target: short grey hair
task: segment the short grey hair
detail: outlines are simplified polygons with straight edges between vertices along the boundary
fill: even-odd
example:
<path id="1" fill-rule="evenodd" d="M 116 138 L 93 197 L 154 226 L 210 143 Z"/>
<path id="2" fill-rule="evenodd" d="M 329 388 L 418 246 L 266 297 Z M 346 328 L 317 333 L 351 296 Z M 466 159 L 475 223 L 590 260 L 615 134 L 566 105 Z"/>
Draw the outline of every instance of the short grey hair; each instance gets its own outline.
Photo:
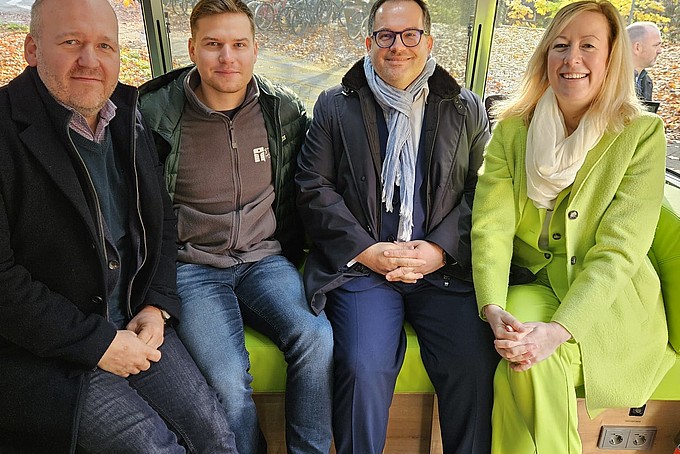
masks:
<path id="1" fill-rule="evenodd" d="M 39 30 L 41 30 L 42 21 L 41 12 L 42 6 L 46 0 L 35 0 L 31 8 L 30 16 L 29 33 L 33 36 L 37 38 L 39 35 Z M 112 6 L 111 9 L 116 17 L 116 23 L 117 21 L 117 14 L 116 16 L 115 11 Z"/>
<path id="2" fill-rule="evenodd" d="M 29 32 L 34 36 L 38 36 L 38 31 L 41 27 L 41 22 L 40 11 L 41 7 L 45 0 L 35 0 L 31 8 L 30 17 Z"/>
<path id="3" fill-rule="evenodd" d="M 640 22 L 636 22 L 628 26 L 627 29 L 630 39 L 631 43 L 639 42 L 645 37 L 649 34 L 652 29 L 658 30 L 657 25 L 652 22 L 642 21 Z"/>

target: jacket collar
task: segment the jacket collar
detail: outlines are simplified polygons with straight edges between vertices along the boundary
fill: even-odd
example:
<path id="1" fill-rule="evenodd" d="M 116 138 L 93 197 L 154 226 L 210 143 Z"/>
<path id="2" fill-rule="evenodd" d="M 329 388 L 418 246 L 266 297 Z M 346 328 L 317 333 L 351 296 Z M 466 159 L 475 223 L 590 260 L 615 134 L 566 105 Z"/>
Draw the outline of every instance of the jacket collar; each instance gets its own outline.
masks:
<path id="1" fill-rule="evenodd" d="M 461 91 L 461 87 L 457 82 L 444 68 L 437 64 L 435 71 L 428 81 L 430 94 L 435 94 L 443 98 L 453 98 L 459 95 Z M 366 79 L 363 67 L 363 58 L 354 64 L 344 76 L 342 80 L 342 84 L 345 89 L 349 91 L 357 91 L 364 87 L 368 87 L 368 83 Z"/>
<path id="2" fill-rule="evenodd" d="M 162 75 L 154 78 L 146 82 L 139 87 L 140 97 L 146 94 L 160 89 L 173 82 L 180 83 L 180 88 L 185 75 L 195 66 L 191 65 L 189 66 L 176 69 Z"/>
<path id="3" fill-rule="evenodd" d="M 196 65 L 189 65 L 189 66 L 177 69 L 155 78 L 145 83 L 139 87 L 139 92 L 140 96 L 159 90 L 171 84 L 179 88 L 183 88 L 183 81 L 185 77 Z M 275 89 L 271 82 L 255 73 L 254 78 L 261 94 L 268 96 L 272 96 L 276 97 Z"/>
<path id="4" fill-rule="evenodd" d="M 35 157 L 56 185 L 72 202 L 92 231 L 96 231 L 80 182 L 80 178 L 72 159 L 70 140 L 68 133 L 69 124 L 72 114 L 69 110 L 54 99 L 45 86 L 34 67 L 29 67 L 6 86 L 12 109 L 12 118 L 18 130 L 18 136 L 25 146 L 27 151 Z M 137 93 L 136 89 L 119 83 L 111 99 L 118 106 L 118 113 L 109 127 L 125 128 L 126 121 L 132 124 Z M 132 130 L 120 134 L 126 137 L 134 137 Z"/>
<path id="5" fill-rule="evenodd" d="M 168 143 L 172 143 L 172 138 L 179 127 L 186 99 L 183 82 L 186 76 L 196 65 L 189 66 L 177 69 L 153 79 L 140 86 L 139 90 L 144 118 L 148 125 Z M 260 94 L 260 101 L 263 111 L 273 111 L 275 102 L 278 97 L 276 89 L 272 83 L 259 75 L 253 74 Z M 147 104 L 151 107 L 146 108 Z"/>
<path id="6" fill-rule="evenodd" d="M 40 78 L 35 67 L 27 67 L 24 71 L 7 85 L 8 94 L 12 105 L 12 119 L 25 128 L 35 124 L 37 119 L 35 114 L 47 115 L 53 122 L 57 130 L 63 129 L 65 132 L 72 113 L 65 107 L 60 104 L 53 98 Z M 38 96 L 27 96 L 28 93 L 37 93 Z M 48 125 L 41 125 L 41 129 L 46 127 Z"/>
<path id="7" fill-rule="evenodd" d="M 607 131 L 600 140 L 588 153 L 576 177 L 572 186 L 572 195 L 578 193 L 587 179 L 589 178 L 593 171 L 610 151 L 614 142 L 618 138 L 621 133 L 619 132 L 615 132 Z"/>

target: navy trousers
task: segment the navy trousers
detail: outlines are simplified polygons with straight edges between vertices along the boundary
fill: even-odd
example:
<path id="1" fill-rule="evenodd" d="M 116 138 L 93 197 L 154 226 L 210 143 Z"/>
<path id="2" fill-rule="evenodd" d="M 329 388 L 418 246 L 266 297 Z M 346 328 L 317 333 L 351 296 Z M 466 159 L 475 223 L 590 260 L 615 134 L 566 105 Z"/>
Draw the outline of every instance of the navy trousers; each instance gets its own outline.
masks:
<path id="1" fill-rule="evenodd" d="M 403 328 L 404 320 L 409 320 L 417 333 L 424 365 L 437 393 L 444 453 L 485 454 L 490 453 L 491 413 L 493 402 L 493 377 L 499 358 L 493 346 L 493 335 L 489 326 L 479 318 L 472 284 L 436 272 L 415 284 L 391 283 L 385 282 L 367 289 L 360 286 L 341 287 L 329 293 L 326 312 L 334 331 L 334 399 L 333 422 L 335 444 L 338 454 L 353 453 L 359 454 L 382 453 L 385 442 L 389 410 L 397 377 L 405 354 L 406 340 Z"/>

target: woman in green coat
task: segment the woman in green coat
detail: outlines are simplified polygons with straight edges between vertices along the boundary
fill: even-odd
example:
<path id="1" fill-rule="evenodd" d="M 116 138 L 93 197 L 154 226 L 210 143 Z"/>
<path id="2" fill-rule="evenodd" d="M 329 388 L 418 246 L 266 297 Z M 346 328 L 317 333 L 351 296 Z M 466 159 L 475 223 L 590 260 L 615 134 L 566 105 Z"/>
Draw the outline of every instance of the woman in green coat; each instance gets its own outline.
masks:
<path id="1" fill-rule="evenodd" d="M 529 62 L 524 84 L 517 96 L 503 105 L 480 174 L 473 207 L 472 250 L 473 272 L 480 313 L 494 330 L 496 349 L 503 358 L 494 377 L 493 453 L 580 453 L 575 387 L 584 386 L 587 409 L 591 415 L 606 407 L 643 405 L 676 358 L 667 346 L 668 334 L 658 278 L 647 256 L 659 215 L 663 194 L 666 149 L 663 123 L 656 115 L 644 113 L 635 96 L 629 42 L 620 14 L 609 2 L 579 1 L 559 10 Z M 528 283 L 509 286 L 511 264 L 530 270 L 536 279 Z"/>

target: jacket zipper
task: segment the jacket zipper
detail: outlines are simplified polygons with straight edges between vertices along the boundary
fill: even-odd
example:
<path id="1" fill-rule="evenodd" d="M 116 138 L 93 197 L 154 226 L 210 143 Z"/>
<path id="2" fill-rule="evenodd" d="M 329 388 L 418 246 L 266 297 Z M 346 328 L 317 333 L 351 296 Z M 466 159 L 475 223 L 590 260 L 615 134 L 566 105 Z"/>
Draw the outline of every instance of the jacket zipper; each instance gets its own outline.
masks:
<path id="1" fill-rule="evenodd" d="M 240 210 L 237 208 L 240 207 L 242 191 L 241 184 L 241 177 L 239 167 L 239 157 L 238 144 L 235 138 L 234 133 L 235 133 L 233 121 L 225 115 L 224 117 L 228 126 L 229 146 L 230 150 L 229 151 L 232 155 L 232 161 L 234 165 L 234 170 L 233 174 L 235 179 L 234 195 L 235 199 L 235 207 L 233 215 L 234 219 L 233 228 L 229 240 L 230 246 L 228 252 L 229 256 L 241 264 L 242 260 L 231 253 L 236 245 L 236 241 L 240 234 Z"/>
<path id="2" fill-rule="evenodd" d="M 276 178 L 276 175 L 281 175 L 282 171 L 282 153 L 280 153 L 279 145 L 281 142 L 281 150 L 283 146 L 281 139 L 282 135 L 281 127 L 281 123 L 279 115 L 280 109 L 280 98 L 273 96 L 274 102 L 273 114 L 274 126 L 274 135 L 275 139 L 272 144 L 274 149 L 270 149 L 270 159 L 274 159 L 273 156 L 277 156 L 276 163 L 276 170 L 272 178 L 275 185 L 275 194 L 282 194 L 282 178 Z M 275 199 L 274 213 L 279 213 L 281 201 L 281 196 L 276 196 Z M 265 130 L 266 128 L 266 118 L 265 120 Z"/>
<path id="3" fill-rule="evenodd" d="M 82 167 L 83 168 L 89 184 L 89 188 L 94 198 L 96 213 L 96 222 L 99 236 L 100 244 L 104 258 L 105 267 L 108 266 L 109 261 L 105 241 L 105 235 L 103 225 L 103 216 L 97 192 L 89 171 L 80 153 L 71 138 L 69 129 L 70 119 L 66 127 L 66 134 L 72 147 L 76 154 Z M 109 320 L 108 305 L 108 296 L 105 292 L 103 296 L 103 300 L 106 306 L 105 315 L 107 321 Z M 106 276 L 104 280 L 106 281 Z"/>
<path id="4" fill-rule="evenodd" d="M 135 195 L 136 211 L 141 231 L 140 245 L 142 252 L 142 259 L 139 265 L 136 267 L 134 272 L 130 278 L 127 289 L 126 306 L 129 318 L 133 317 L 131 306 L 132 290 L 134 281 L 140 271 L 144 266 L 147 260 L 148 255 L 147 244 L 147 235 L 146 230 L 141 212 L 141 204 L 139 186 L 139 177 L 136 158 L 136 115 L 135 106 L 137 106 L 138 94 L 133 94 L 133 111 L 131 116 L 130 143 L 132 158 L 132 166 L 135 189 Z M 163 224 L 164 220 L 162 215 Z"/>
<path id="5" fill-rule="evenodd" d="M 431 194 L 432 192 L 430 175 L 432 158 L 434 151 L 434 147 L 439 128 L 439 122 L 442 115 L 442 100 L 438 99 L 436 107 L 437 111 L 436 122 L 434 123 L 435 127 L 432 137 L 433 137 L 433 141 L 426 147 L 428 155 L 427 154 L 426 172 L 425 176 L 427 185 L 426 190 L 426 205 L 425 228 L 425 233 L 429 232 L 430 226 L 430 215 L 432 212 Z M 425 110 L 425 120 L 423 123 L 423 128 L 427 128 L 427 123 L 428 119 L 427 112 L 428 106 L 426 103 Z M 455 166 L 455 160 L 452 166 Z M 434 110 L 435 106 L 431 108 Z"/>

